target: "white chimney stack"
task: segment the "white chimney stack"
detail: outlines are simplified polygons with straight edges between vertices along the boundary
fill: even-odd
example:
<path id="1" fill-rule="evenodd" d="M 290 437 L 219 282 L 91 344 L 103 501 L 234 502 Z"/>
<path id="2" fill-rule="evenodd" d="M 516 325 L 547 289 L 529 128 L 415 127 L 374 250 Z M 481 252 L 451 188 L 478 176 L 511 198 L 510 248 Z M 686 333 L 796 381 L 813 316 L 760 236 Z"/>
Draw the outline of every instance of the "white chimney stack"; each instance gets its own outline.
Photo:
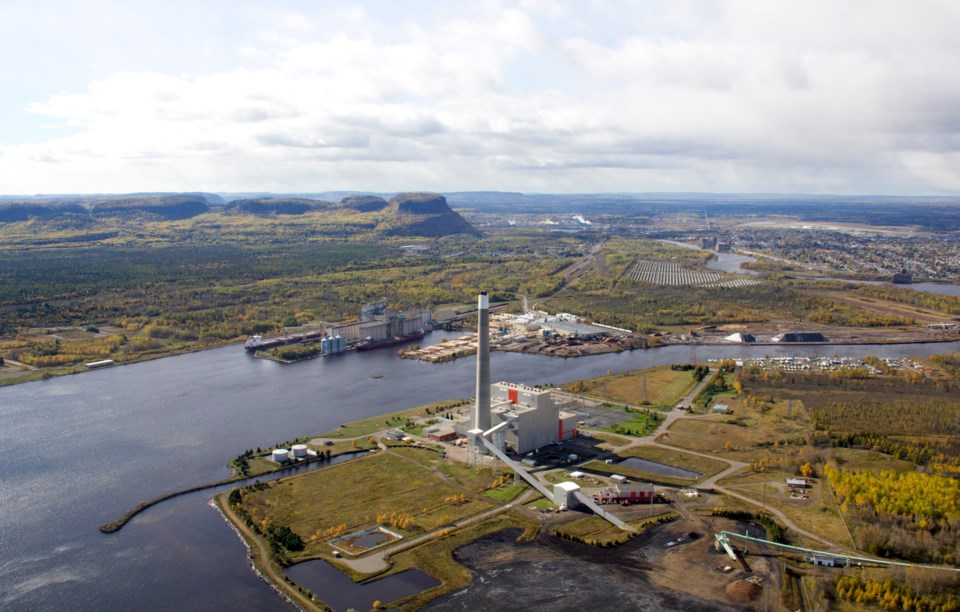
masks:
<path id="1" fill-rule="evenodd" d="M 478 339 L 476 393 L 476 404 L 474 410 L 472 422 L 473 428 L 485 431 L 491 429 L 490 372 L 489 327 L 489 302 L 486 292 L 480 292 L 478 299 Z"/>

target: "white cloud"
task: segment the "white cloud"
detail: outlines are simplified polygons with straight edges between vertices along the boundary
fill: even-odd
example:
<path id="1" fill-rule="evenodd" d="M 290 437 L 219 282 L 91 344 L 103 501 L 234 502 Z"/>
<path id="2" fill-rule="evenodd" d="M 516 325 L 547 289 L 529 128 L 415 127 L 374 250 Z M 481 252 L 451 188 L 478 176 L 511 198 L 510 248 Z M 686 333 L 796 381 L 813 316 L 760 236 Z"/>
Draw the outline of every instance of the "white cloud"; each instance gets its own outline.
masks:
<path id="1" fill-rule="evenodd" d="M 951 26 L 959 15 L 953 4 L 876 2 L 866 10 L 854 4 L 738 2 L 698 3 L 567 2 L 520 0 L 516 3 L 489 1 L 458 11 L 443 3 L 385 14 L 383 5 L 344 6 L 327 13 L 279 10 L 254 30 L 236 32 L 221 43 L 233 50 L 237 64 L 210 70 L 123 70 L 91 82 L 86 88 L 46 96 L 29 106 L 30 113 L 72 126 L 71 136 L 40 134 L 30 144 L 0 144 L 0 192 L 127 191 L 150 189 L 286 190 L 515 189 L 535 191 L 680 190 L 840 192 L 960 192 L 955 170 L 960 141 L 960 82 L 953 78 L 952 59 L 960 54 Z"/>

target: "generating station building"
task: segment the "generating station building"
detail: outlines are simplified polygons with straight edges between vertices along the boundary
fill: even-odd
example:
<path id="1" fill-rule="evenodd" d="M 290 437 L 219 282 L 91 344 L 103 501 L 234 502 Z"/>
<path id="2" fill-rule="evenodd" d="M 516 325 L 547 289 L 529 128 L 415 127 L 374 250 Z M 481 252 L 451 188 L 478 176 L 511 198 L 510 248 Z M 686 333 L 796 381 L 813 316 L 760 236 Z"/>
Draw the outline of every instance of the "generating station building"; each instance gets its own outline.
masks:
<path id="1" fill-rule="evenodd" d="M 576 414 L 560 410 L 549 391 L 507 382 L 499 382 L 490 386 L 490 409 L 491 427 L 505 422 L 509 423 L 504 430 L 504 444 L 517 454 L 525 454 L 576 436 L 577 418 Z M 473 428 L 471 416 L 456 423 L 455 430 L 457 435 L 467 437 L 469 430 Z"/>

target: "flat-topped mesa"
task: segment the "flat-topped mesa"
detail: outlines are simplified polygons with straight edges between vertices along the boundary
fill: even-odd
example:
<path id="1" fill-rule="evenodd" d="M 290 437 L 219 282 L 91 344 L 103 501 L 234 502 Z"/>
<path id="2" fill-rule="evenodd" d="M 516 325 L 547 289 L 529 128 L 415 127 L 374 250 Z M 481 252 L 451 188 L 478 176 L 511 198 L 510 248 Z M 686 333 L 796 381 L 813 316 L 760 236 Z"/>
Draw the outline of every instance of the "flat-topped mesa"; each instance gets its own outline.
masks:
<path id="1" fill-rule="evenodd" d="M 370 195 L 361 195 L 359 196 L 351 196 L 341 199 L 340 206 L 344 208 L 349 208 L 361 213 L 378 211 L 388 207 L 388 202 L 384 199 L 378 196 Z"/>
<path id="2" fill-rule="evenodd" d="M 387 235 L 436 237 L 454 234 L 478 234 L 477 230 L 461 216 L 449 207 L 444 196 L 434 193 L 400 193 L 391 199 L 377 228 L 378 233 Z"/>
<path id="3" fill-rule="evenodd" d="M 396 195 L 390 200 L 390 204 L 396 207 L 397 214 L 415 214 L 419 215 L 428 214 L 456 214 L 450 209 L 444 196 L 435 193 L 421 192 L 413 193 L 401 193 Z"/>

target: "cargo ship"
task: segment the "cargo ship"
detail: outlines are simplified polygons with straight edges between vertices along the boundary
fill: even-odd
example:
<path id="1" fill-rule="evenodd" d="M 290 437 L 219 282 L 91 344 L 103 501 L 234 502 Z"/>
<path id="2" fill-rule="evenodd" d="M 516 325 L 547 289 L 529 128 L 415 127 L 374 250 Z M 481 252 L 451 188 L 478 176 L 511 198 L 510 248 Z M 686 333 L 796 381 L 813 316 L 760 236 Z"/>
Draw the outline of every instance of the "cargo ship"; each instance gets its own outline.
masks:
<path id="1" fill-rule="evenodd" d="M 371 350 L 396 345 L 404 342 L 421 339 L 425 336 L 425 331 L 421 328 L 412 333 L 402 336 L 396 336 L 380 340 L 374 340 L 369 337 L 357 343 L 356 350 L 361 351 Z"/>
<path id="2" fill-rule="evenodd" d="M 259 350 L 265 350 L 276 347 L 295 343 L 317 341 L 321 340 L 324 334 L 323 330 L 318 329 L 305 332 L 283 336 L 265 339 L 260 335 L 256 335 L 252 336 L 245 342 L 244 347 L 246 351 L 255 352 Z"/>

